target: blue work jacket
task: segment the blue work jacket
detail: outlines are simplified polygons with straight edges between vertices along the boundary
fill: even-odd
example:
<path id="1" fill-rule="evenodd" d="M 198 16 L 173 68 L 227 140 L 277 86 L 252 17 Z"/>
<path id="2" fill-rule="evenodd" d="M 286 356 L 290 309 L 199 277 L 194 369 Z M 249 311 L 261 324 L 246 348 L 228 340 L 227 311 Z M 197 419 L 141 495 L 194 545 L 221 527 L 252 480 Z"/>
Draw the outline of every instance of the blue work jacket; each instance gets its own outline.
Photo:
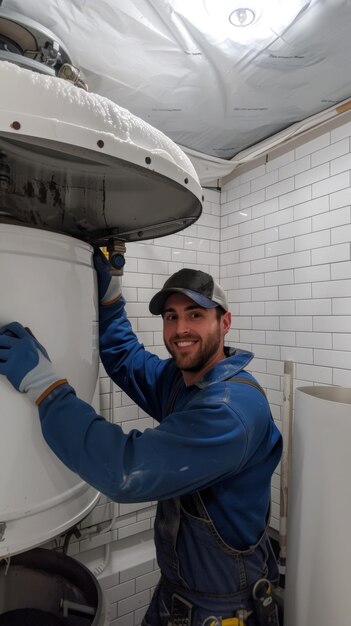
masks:
<path id="1" fill-rule="evenodd" d="M 141 433 L 137 428 L 125 434 L 119 425 L 110 423 L 96 413 L 92 407 L 75 396 L 74 390 L 68 384 L 57 388 L 39 407 L 43 435 L 55 454 L 69 467 L 107 496 L 118 502 L 136 502 L 164 500 L 201 490 L 203 501 L 219 533 L 229 545 L 239 549 L 255 544 L 265 529 L 270 502 L 270 481 L 281 455 L 281 436 L 272 419 L 267 399 L 259 390 L 247 384 L 234 384 L 229 379 L 239 375 L 253 381 L 252 376 L 244 370 L 254 356 L 250 352 L 230 350 L 227 357 L 214 366 L 197 384 L 187 387 L 173 359 L 162 359 L 146 350 L 137 338 L 126 315 L 123 297 L 118 303 L 100 308 L 100 354 L 107 373 L 138 405 L 160 424 Z M 170 394 L 176 387 L 177 391 L 173 399 L 173 407 L 169 415 Z"/>

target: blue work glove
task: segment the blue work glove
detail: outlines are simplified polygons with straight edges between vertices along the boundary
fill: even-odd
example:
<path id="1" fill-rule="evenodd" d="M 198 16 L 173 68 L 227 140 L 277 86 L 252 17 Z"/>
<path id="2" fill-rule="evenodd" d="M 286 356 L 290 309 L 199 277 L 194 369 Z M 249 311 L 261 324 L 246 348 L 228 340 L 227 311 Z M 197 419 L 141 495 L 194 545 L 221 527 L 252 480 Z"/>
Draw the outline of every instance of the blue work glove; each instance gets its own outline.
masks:
<path id="1" fill-rule="evenodd" d="M 98 283 L 98 289 L 99 301 L 101 305 L 108 305 L 116 303 L 120 298 L 122 294 L 120 280 L 118 276 L 112 276 L 111 274 L 109 262 L 103 253 L 99 248 L 95 248 L 93 259 L 95 269 L 97 273 Z"/>
<path id="2" fill-rule="evenodd" d="M 67 383 L 67 380 L 61 379 L 54 371 L 48 355 L 46 351 L 36 339 L 30 331 L 17 322 L 13 322 L 0 328 L 0 374 L 5 375 L 11 384 L 20 392 L 27 393 L 30 399 L 38 405 L 52 390 L 61 385 Z"/>

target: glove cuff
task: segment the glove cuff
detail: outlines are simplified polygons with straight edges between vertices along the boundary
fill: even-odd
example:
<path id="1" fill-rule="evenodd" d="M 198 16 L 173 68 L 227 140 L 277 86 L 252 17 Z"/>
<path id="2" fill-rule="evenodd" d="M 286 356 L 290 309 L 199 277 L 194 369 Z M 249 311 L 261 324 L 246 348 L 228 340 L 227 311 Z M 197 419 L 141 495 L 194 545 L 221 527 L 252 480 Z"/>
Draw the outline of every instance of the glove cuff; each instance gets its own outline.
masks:
<path id="1" fill-rule="evenodd" d="M 99 303 L 103 306 L 108 306 L 117 303 L 122 296 L 122 292 L 120 280 L 118 276 L 113 276 L 110 281 L 109 285 L 103 297 Z"/>
<path id="2" fill-rule="evenodd" d="M 50 385 L 46 390 L 42 392 L 40 396 L 35 400 L 35 405 L 39 406 L 43 400 L 44 400 L 58 387 L 68 383 L 67 379 L 59 379 L 61 380 L 57 380 Z"/>
<path id="3" fill-rule="evenodd" d="M 65 383 L 54 370 L 51 363 L 44 355 L 42 351 L 38 351 L 38 362 L 37 366 L 28 372 L 19 385 L 19 391 L 26 393 L 32 402 L 38 405 L 57 386 Z"/>

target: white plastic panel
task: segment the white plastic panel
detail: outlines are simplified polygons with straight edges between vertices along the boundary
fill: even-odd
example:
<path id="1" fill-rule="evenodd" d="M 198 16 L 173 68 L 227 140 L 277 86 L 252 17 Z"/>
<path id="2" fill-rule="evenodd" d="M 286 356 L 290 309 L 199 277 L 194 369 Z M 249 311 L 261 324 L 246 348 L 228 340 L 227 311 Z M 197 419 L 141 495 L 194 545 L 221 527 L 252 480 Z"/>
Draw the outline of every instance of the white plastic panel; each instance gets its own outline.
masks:
<path id="1" fill-rule="evenodd" d="M 47 350 L 58 374 L 68 379 L 80 397 L 90 403 L 94 400 L 98 374 L 98 332 L 95 273 L 92 267 L 90 245 L 72 238 L 31 228 L 0 224 L 0 290 L 1 294 L 0 325 L 16 320 L 29 328 Z M 37 408 L 33 406 L 26 396 L 15 391 L 5 378 L 0 376 L 0 403 L 1 425 L 0 450 L 0 522 L 6 523 L 4 535 L 0 545 L 0 557 L 22 551 L 46 541 L 74 525 L 88 513 L 97 501 L 98 493 L 63 465 L 49 448 L 42 437 Z"/>
<path id="2" fill-rule="evenodd" d="M 289 499 L 288 532 L 288 550 L 284 626 L 349 626 L 351 613 L 351 595 L 348 589 L 350 574 L 351 550 L 349 538 L 351 513 L 350 486 L 351 462 L 350 450 L 351 432 L 351 387 L 300 387 L 296 391 L 295 415 L 292 445 L 292 469 Z"/>

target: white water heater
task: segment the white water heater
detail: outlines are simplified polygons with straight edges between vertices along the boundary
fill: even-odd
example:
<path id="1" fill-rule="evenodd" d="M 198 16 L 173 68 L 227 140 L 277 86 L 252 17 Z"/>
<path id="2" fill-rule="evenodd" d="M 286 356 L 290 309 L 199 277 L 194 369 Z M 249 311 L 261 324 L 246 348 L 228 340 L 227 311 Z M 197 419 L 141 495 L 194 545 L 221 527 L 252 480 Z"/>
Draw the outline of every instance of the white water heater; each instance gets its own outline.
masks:
<path id="1" fill-rule="evenodd" d="M 16 320 L 29 328 L 47 350 L 58 374 L 69 381 L 82 399 L 92 404 L 98 381 L 98 318 L 96 279 L 92 261 L 92 244 L 105 245 L 115 242 L 139 241 L 174 233 L 193 223 L 202 212 L 202 192 L 195 170 L 183 152 L 166 136 L 107 99 L 91 94 L 71 81 L 58 78 L 49 66 L 59 47 L 49 45 L 46 32 L 41 44 L 32 25 L 18 26 L 15 16 L 0 19 L 7 47 L 0 60 L 0 325 Z M 72 527 L 89 512 L 97 501 L 98 494 L 57 459 L 43 440 L 37 410 L 25 395 L 16 393 L 4 377 L 0 377 L 0 411 L 2 432 L 0 440 L 0 558 L 23 551 L 42 543 Z M 29 29 L 37 40 L 39 58 L 46 58 L 47 69 L 32 71 L 34 60 L 16 63 L 22 38 L 27 36 Z M 9 47 L 8 40 L 16 36 L 19 40 Z M 56 54 L 55 63 L 62 57 L 63 52 Z"/>
<path id="2" fill-rule="evenodd" d="M 95 280 L 91 262 L 91 246 L 70 237 L 33 228 L 0 223 L 0 325 L 16 320 L 29 328 L 45 347 L 58 373 L 67 378 L 81 398 L 92 404 L 98 376 L 98 316 L 95 294 Z M 41 434 L 37 409 L 24 394 L 15 393 L 7 379 L 0 376 L 0 408 L 2 431 L 0 439 L 0 555 L 13 554 L 43 542 L 63 532 L 76 523 L 94 506 L 98 496 L 94 490 L 64 466 L 49 449 Z"/>

